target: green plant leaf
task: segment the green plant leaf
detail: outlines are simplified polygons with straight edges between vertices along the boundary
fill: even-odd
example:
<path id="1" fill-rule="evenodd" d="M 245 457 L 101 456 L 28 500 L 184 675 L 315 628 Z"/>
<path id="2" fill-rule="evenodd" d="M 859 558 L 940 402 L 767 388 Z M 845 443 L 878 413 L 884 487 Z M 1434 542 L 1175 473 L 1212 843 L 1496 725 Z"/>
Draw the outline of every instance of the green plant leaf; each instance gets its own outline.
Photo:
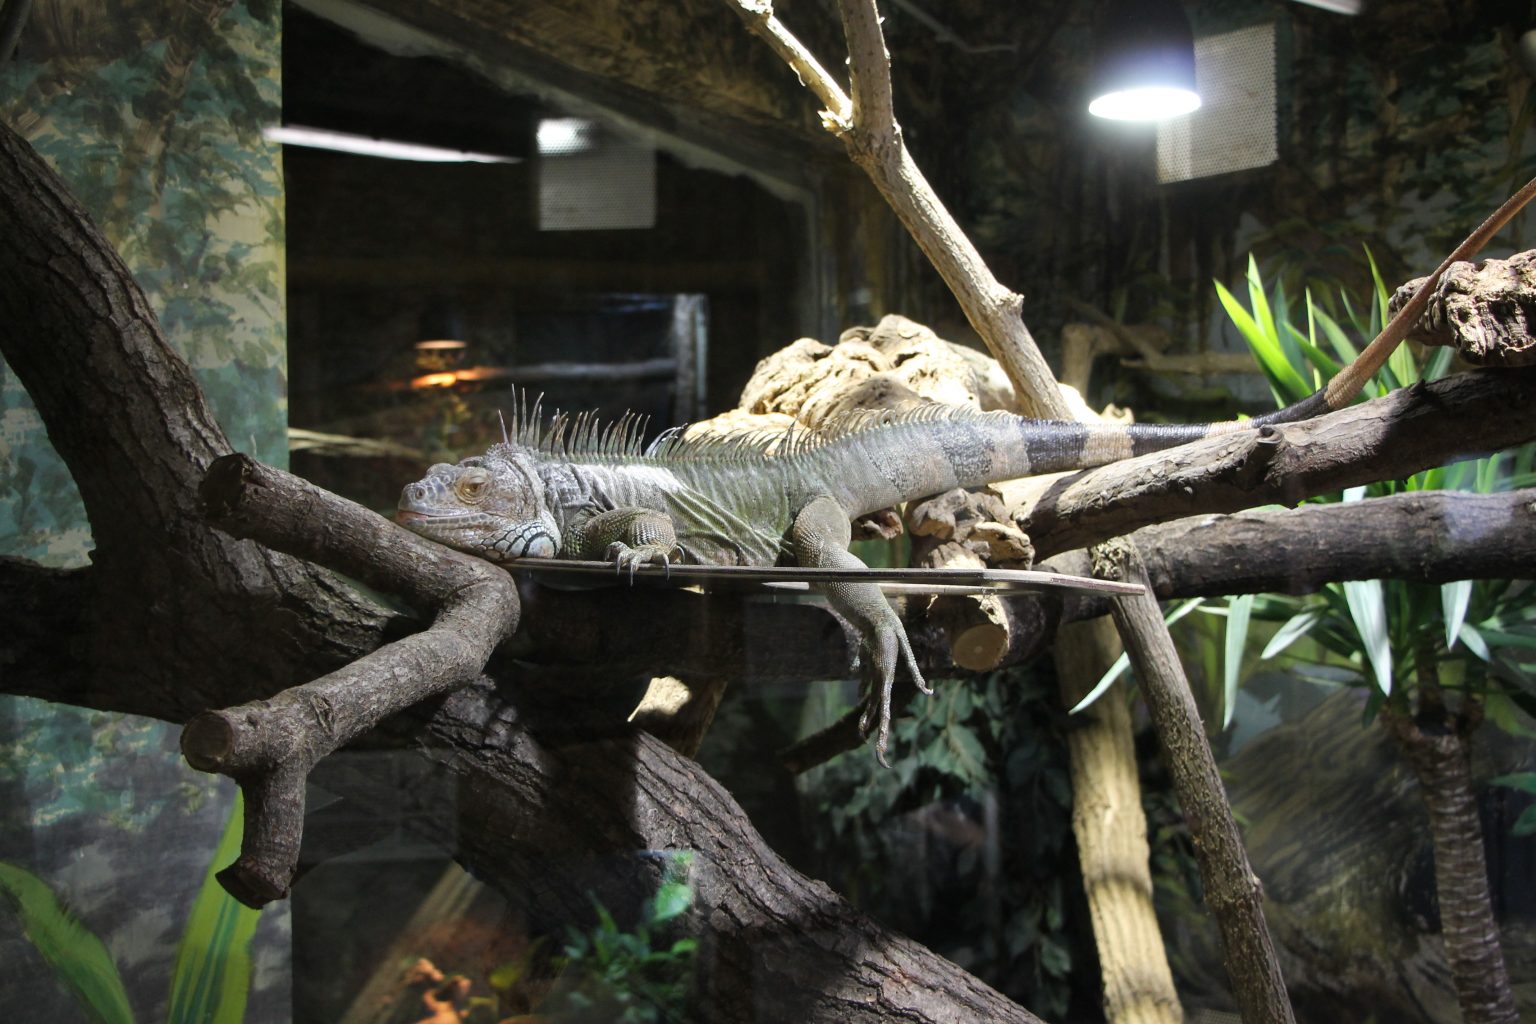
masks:
<path id="1" fill-rule="evenodd" d="M 1314 370 L 1313 390 L 1317 390 L 1325 380 L 1335 376 L 1342 368 L 1341 364 L 1319 348 L 1290 324 L 1286 324 L 1285 328 L 1298 352 Z"/>
<path id="2" fill-rule="evenodd" d="M 944 731 L 943 738 L 949 751 L 952 755 L 956 773 L 968 781 L 975 782 L 984 780 L 987 776 L 985 750 L 975 732 L 967 726 L 956 724 Z"/>
<path id="3" fill-rule="evenodd" d="M 1486 641 L 1475 627 L 1468 623 L 1463 623 L 1458 631 L 1458 636 L 1477 657 L 1486 662 L 1491 661 L 1491 651 Z"/>
<path id="4" fill-rule="evenodd" d="M 7 905 L 16 916 L 27 939 L 53 969 L 58 980 L 72 991 L 91 1021 L 101 1024 L 133 1024 L 133 1014 L 116 965 L 105 945 L 60 904 L 50 887 L 41 878 L 15 865 L 0 861 L 0 903 Z"/>
<path id="5" fill-rule="evenodd" d="M 1089 706 L 1095 701 L 1123 674 L 1129 669 L 1129 658 L 1127 654 L 1122 653 L 1087 694 L 1068 713 L 1076 714 Z M 1203 604 L 1205 598 L 1191 598 L 1182 603 L 1165 616 L 1165 623 L 1171 626 Z"/>
<path id="6" fill-rule="evenodd" d="M 1265 660 L 1275 657 L 1297 640 L 1306 635 L 1322 617 L 1323 611 L 1317 608 L 1311 608 L 1300 611 L 1287 620 L 1273 636 L 1263 650 L 1260 657 Z"/>
<path id="7" fill-rule="evenodd" d="M 1521 837 L 1536 834 L 1536 805 L 1526 808 L 1510 829 L 1514 836 Z"/>
<path id="8" fill-rule="evenodd" d="M 1243 652 L 1247 644 L 1249 622 L 1254 599 L 1254 594 L 1235 596 L 1229 601 L 1225 637 L 1225 652 L 1223 682 L 1223 728 L 1230 726 L 1235 706 L 1243 659 Z"/>
<path id="9" fill-rule="evenodd" d="M 1420 369 L 1410 346 L 1400 345 L 1392 353 L 1383 369 L 1393 388 L 1406 387 L 1420 380 Z M 1389 322 L 1390 315 L 1389 306 L 1392 292 L 1386 286 L 1368 245 L 1365 250 L 1374 285 L 1373 292 L 1375 315 L 1372 326 L 1373 335 Z"/>
<path id="10" fill-rule="evenodd" d="M 1445 627 L 1446 645 L 1447 652 L 1452 650 L 1466 616 L 1473 589 L 1471 580 L 1460 580 L 1441 585 L 1442 614 Z"/>
<path id="11" fill-rule="evenodd" d="M 216 872 L 238 855 L 243 825 L 243 797 L 237 794 L 231 814 L 205 874 L 181 935 L 172 976 L 167 1024 L 239 1024 L 244 1018 L 252 970 L 250 943 L 261 912 L 238 903 L 216 880 Z"/>
<path id="12" fill-rule="evenodd" d="M 1342 588 L 1350 616 L 1366 657 L 1372 669 L 1378 689 L 1383 696 L 1391 696 L 1393 659 L 1387 621 L 1384 590 L 1381 580 L 1345 581 Z M 1344 491 L 1344 501 L 1358 501 L 1363 495 L 1366 488 L 1356 487 Z"/>
<path id="13" fill-rule="evenodd" d="M 1315 309 L 1310 313 L 1322 330 L 1324 335 L 1343 361 L 1352 362 L 1358 355 L 1359 350 L 1336 320 L 1320 309 Z"/>
<path id="14" fill-rule="evenodd" d="M 658 889 L 654 899 L 651 923 L 660 924 L 674 919 L 687 911 L 693 900 L 693 892 L 689 886 L 681 882 L 672 881 L 662 884 Z"/>
<path id="15" fill-rule="evenodd" d="M 1495 777 L 1488 780 L 1490 785 L 1497 785 L 1515 789 L 1536 795 L 1536 772 L 1516 772 Z"/>
<path id="16" fill-rule="evenodd" d="M 1297 370 L 1287 359 L 1278 339 L 1268 332 L 1220 282 L 1216 282 L 1218 297 L 1229 317 L 1242 335 L 1269 380 L 1278 402 L 1284 404 L 1304 397 L 1311 392 Z"/>

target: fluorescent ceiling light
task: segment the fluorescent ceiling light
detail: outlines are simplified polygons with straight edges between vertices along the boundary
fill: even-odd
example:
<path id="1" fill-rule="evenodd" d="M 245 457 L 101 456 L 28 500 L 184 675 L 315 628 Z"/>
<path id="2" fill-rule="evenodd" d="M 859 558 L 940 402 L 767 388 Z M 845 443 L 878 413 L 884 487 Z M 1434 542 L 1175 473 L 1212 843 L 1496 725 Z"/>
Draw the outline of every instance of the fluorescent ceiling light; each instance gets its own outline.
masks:
<path id="1" fill-rule="evenodd" d="M 1298 2 L 1335 13 L 1352 16 L 1360 14 L 1363 7 L 1362 0 L 1296 0 Z"/>
<path id="2" fill-rule="evenodd" d="M 1200 108 L 1201 98 L 1191 90 L 1174 87 L 1147 87 L 1110 92 L 1096 98 L 1089 104 L 1089 111 L 1092 115 L 1107 119 L 1141 121 L 1159 120 L 1189 113 Z"/>
<path id="3" fill-rule="evenodd" d="M 584 118 L 547 118 L 539 120 L 536 136 L 538 153 L 543 156 L 561 156 L 577 154 L 594 148 L 594 122 Z"/>
<path id="4" fill-rule="evenodd" d="M 358 155 L 427 162 L 520 163 L 520 157 L 458 150 L 406 142 L 381 139 L 329 130 L 297 126 L 269 126 L 262 131 L 265 138 L 282 144 L 330 150 Z"/>

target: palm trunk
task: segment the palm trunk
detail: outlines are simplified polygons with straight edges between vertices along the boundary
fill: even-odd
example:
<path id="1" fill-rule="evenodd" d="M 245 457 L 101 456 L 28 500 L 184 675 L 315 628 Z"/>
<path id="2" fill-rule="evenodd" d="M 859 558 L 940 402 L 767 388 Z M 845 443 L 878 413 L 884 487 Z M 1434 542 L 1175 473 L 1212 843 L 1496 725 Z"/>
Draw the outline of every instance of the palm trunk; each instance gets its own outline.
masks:
<path id="1" fill-rule="evenodd" d="M 1456 716 L 1449 716 L 1444 706 L 1433 652 L 1422 652 L 1418 659 L 1419 713 L 1413 717 L 1389 710 L 1382 717 L 1416 776 L 1429 817 L 1435 861 L 1435 880 L 1445 951 L 1465 1024 L 1517 1024 L 1517 1013 L 1490 898 L 1485 851 L 1471 774 L 1469 736 L 1481 719 L 1481 706 L 1469 698 Z"/>

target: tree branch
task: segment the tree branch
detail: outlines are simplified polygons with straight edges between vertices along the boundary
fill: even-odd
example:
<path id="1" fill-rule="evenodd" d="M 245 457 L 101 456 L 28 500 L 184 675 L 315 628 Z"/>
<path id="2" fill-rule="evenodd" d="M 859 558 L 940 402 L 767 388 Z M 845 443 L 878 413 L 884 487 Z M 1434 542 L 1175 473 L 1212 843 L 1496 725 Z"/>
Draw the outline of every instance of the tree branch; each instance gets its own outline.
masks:
<path id="1" fill-rule="evenodd" d="M 1396 391 L 1383 397 L 1307 421 L 1218 436 L 1173 449 L 1050 480 L 1035 480 L 1004 493 L 1011 506 L 1023 505 L 1020 523 L 1042 557 L 1077 548 L 1151 524 L 1203 512 L 1229 512 L 1267 503 L 1295 504 L 1302 499 L 1355 485 L 1407 476 L 1415 472 L 1536 439 L 1536 369 L 1472 372 Z"/>
<path id="2" fill-rule="evenodd" d="M 1170 773 L 1179 803 L 1190 829 L 1203 883 L 1205 902 L 1220 928 L 1226 969 L 1244 1024 L 1289 1024 L 1294 1018 L 1262 907 L 1262 886 L 1252 870 L 1194 699 L 1135 547 L 1123 540 L 1100 546 L 1095 557 L 1095 576 L 1149 586 L 1146 594 L 1111 599 L 1112 616 L 1123 638 L 1156 731 L 1164 765 Z"/>
<path id="3" fill-rule="evenodd" d="M 1479 495 L 1451 492 L 1423 492 L 1350 502 L 1199 517 L 1140 529 L 1129 536 L 1143 558 L 1157 599 L 1267 592 L 1310 593 L 1328 583 L 1354 579 L 1395 579 L 1436 583 L 1462 579 L 1521 579 L 1536 576 L 1536 535 L 1528 527 L 1536 502 L 1535 488 L 1495 495 Z M 1015 619 L 1039 625 L 1023 632 L 1029 642 L 1010 652 L 1009 665 L 1036 657 L 1052 643 L 1057 626 L 1106 614 L 1110 604 L 1101 598 L 1050 593 L 1007 598 Z M 863 745 L 856 711 L 780 753 L 781 758 L 792 772 L 801 772 Z M 1043 562 L 1040 568 L 1076 575 L 1090 573 L 1087 554 L 1077 549 Z M 953 669 L 929 663 L 923 667 L 938 677 Z"/>
<path id="4" fill-rule="evenodd" d="M 905 147 L 890 101 L 889 61 L 874 0 L 839 0 L 848 47 L 852 97 L 843 118 L 842 92 L 825 74 L 807 73 L 807 67 L 821 68 L 775 17 L 769 0 L 725 0 L 791 67 L 835 116 L 823 119 L 826 127 L 843 139 L 851 158 L 865 171 L 957 299 L 968 320 L 1009 377 L 1022 410 L 1044 418 L 1072 419 L 1053 376 L 1022 318 L 1023 297 L 1000 284 L 932 188 Z"/>
<path id="5" fill-rule="evenodd" d="M 1225 516 L 1201 516 L 1146 528 L 1131 535 L 1144 557 L 1153 588 L 1159 598 L 1255 593 L 1312 593 L 1328 583 L 1350 580 L 1392 579 L 1439 583 L 1463 579 L 1519 579 L 1536 577 L 1536 532 L 1529 527 L 1536 509 L 1536 488 L 1498 494 L 1477 494 L 1437 491 L 1406 493 L 1356 502 L 1307 505 L 1296 509 L 1251 511 Z"/>
<path id="6" fill-rule="evenodd" d="M 230 775 L 245 791 L 245 827 L 240 858 L 218 875 L 222 884 L 241 901 L 255 907 L 286 896 L 297 865 L 303 828 L 305 779 L 316 761 L 371 729 L 387 717 L 476 679 L 496 646 L 514 632 L 518 618 L 517 590 L 509 575 L 489 563 L 422 540 L 362 507 L 237 453 L 214 462 L 201 491 L 210 522 L 229 534 L 335 567 L 366 582 L 438 610 L 430 629 L 387 645 L 319 679 L 283 691 L 273 698 L 196 716 L 183 730 L 181 748 L 193 768 Z"/>
<path id="7" fill-rule="evenodd" d="M 814 94 L 823 106 L 822 117 L 823 126 L 830 132 L 839 136 L 853 125 L 852 102 L 842 88 L 825 70 L 816 58 L 774 14 L 772 0 L 737 0 L 732 5 L 753 32 L 765 40 L 771 49 L 794 70 L 801 83 Z"/>

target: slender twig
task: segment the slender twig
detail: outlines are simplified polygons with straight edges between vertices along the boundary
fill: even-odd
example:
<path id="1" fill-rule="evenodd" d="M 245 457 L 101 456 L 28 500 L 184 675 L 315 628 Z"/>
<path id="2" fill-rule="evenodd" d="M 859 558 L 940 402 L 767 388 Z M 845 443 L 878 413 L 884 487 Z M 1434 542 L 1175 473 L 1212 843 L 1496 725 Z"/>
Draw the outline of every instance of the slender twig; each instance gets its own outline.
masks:
<path id="1" fill-rule="evenodd" d="M 732 5 L 755 33 L 761 37 L 795 72 L 803 85 L 811 91 L 823 105 L 823 126 L 834 134 L 840 135 L 851 128 L 853 105 L 845 91 L 826 71 L 815 57 L 775 15 L 771 0 L 733 0 Z"/>
<path id="2" fill-rule="evenodd" d="M 840 3 L 848 48 L 852 98 L 845 109 L 838 101 L 844 95 L 803 47 L 774 16 L 767 0 L 725 0 L 788 64 L 834 116 L 823 120 L 828 129 L 843 139 L 851 158 L 865 171 L 953 293 L 970 323 L 1010 378 L 1021 410 L 1046 418 L 1071 419 L 1053 375 L 1022 318 L 1023 297 L 998 282 L 971 241 L 959 227 L 909 154 L 891 108 L 889 62 L 874 0 L 844 0 Z"/>

